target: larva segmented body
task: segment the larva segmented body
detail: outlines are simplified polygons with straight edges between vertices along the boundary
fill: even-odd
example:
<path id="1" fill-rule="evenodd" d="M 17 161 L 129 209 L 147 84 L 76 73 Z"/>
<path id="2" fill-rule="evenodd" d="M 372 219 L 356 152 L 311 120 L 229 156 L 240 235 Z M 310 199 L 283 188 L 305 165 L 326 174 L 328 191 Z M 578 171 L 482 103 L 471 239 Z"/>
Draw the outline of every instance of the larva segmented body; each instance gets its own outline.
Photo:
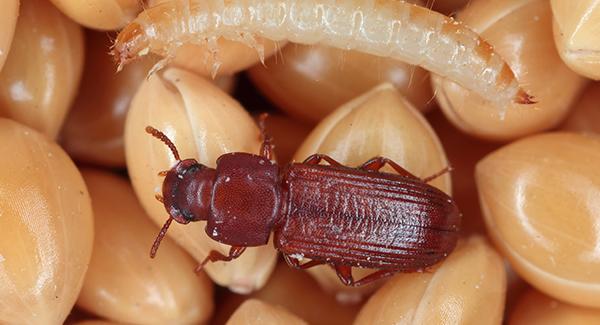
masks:
<path id="1" fill-rule="evenodd" d="M 114 54 L 121 64 L 152 51 L 169 57 L 183 43 L 206 44 L 217 55 L 216 41 L 219 37 L 242 42 L 257 49 L 260 56 L 262 47 L 256 39 L 260 37 L 277 41 L 284 40 L 304 44 L 318 43 L 343 49 L 350 49 L 384 57 L 390 57 L 416 65 L 454 81 L 503 107 L 512 101 L 520 103 L 533 103 L 532 98 L 520 87 L 512 70 L 487 42 L 476 33 L 451 18 L 419 6 L 395 0 L 197 0 L 177 0 L 160 4 L 143 12 L 119 34 L 114 47 Z"/>

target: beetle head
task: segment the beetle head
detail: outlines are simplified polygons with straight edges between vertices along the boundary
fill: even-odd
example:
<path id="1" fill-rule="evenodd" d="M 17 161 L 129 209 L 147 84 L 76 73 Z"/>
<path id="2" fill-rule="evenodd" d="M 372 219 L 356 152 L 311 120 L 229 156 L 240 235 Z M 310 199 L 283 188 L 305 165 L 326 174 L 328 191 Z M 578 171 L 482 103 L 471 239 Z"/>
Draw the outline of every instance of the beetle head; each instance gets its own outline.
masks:
<path id="1" fill-rule="evenodd" d="M 215 170 L 200 164 L 194 159 L 189 159 L 181 160 L 178 152 L 172 141 L 162 132 L 148 125 L 145 131 L 160 140 L 168 146 L 177 162 L 170 170 L 158 174 L 166 177 L 163 183 L 163 196 L 157 195 L 156 198 L 164 204 L 165 208 L 169 214 L 169 217 L 163 226 L 152 247 L 150 255 L 153 259 L 162 239 L 165 235 L 173 219 L 182 224 L 186 224 L 193 221 L 207 220 L 209 211 L 210 200 L 211 192 Z"/>
<path id="2" fill-rule="evenodd" d="M 195 159 L 187 159 L 178 162 L 172 169 L 167 172 L 162 188 L 164 205 L 171 218 L 181 224 L 208 219 L 210 206 L 210 199 L 214 180 L 215 170 L 198 163 Z"/>

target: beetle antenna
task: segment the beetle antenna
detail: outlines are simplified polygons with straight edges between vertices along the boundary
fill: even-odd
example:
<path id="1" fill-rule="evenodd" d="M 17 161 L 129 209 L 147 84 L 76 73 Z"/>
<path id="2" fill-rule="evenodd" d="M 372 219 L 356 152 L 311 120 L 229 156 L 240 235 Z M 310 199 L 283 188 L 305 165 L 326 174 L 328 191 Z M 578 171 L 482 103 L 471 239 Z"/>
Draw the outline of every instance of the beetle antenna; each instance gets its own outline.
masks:
<path id="1" fill-rule="evenodd" d="M 161 229 L 159 233 L 154 242 L 150 252 L 150 257 L 153 258 L 156 256 L 156 253 L 162 240 L 166 234 L 167 231 L 173 219 L 172 217 L 169 217 Z"/>
<path id="2" fill-rule="evenodd" d="M 168 146 L 176 160 L 180 161 L 181 160 L 175 145 L 173 143 L 165 134 L 158 130 L 150 126 L 146 126 L 145 131 L 160 140 Z"/>

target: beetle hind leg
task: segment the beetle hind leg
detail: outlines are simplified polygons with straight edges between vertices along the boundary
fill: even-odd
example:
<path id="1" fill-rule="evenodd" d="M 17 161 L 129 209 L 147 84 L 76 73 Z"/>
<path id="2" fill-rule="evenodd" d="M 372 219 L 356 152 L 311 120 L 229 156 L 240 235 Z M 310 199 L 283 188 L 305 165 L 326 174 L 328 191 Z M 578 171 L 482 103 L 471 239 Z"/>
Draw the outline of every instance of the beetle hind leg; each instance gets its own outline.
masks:
<path id="1" fill-rule="evenodd" d="M 373 158 L 358 167 L 363 170 L 374 171 L 378 171 L 382 168 L 387 164 L 395 170 L 399 175 L 416 179 L 420 179 L 399 165 L 391 159 L 380 156 Z M 425 184 L 447 173 L 452 171 L 452 166 L 447 166 L 441 170 L 425 178 L 421 179 Z"/>
<path id="2" fill-rule="evenodd" d="M 317 165 L 318 164 L 323 160 L 324 160 L 332 166 L 339 167 L 344 166 L 329 156 L 324 154 L 312 154 L 303 161 L 303 164 Z"/>
<path id="3" fill-rule="evenodd" d="M 344 285 L 355 287 L 366 285 L 378 280 L 391 276 L 399 272 L 399 270 L 393 269 L 386 269 L 377 271 L 368 275 L 357 281 L 355 281 L 352 275 L 352 269 L 350 266 L 342 265 L 333 265 L 332 267 L 334 268 L 338 276 Z"/>
<path id="4" fill-rule="evenodd" d="M 378 171 L 382 168 L 387 164 L 400 175 L 411 178 L 417 179 L 419 178 L 411 173 L 389 158 L 379 156 L 371 159 L 359 166 L 359 169 L 370 171 Z"/>
<path id="5" fill-rule="evenodd" d="M 230 261 L 238 257 L 245 251 L 246 247 L 242 246 L 231 246 L 230 250 L 228 255 L 225 255 L 215 250 L 211 250 L 207 257 L 201 262 L 198 266 L 195 271 L 199 273 L 208 262 L 226 261 L 224 262 Z"/>
<path id="6" fill-rule="evenodd" d="M 450 166 L 446 166 L 446 167 L 432 175 L 429 176 L 423 179 L 423 182 L 427 183 L 447 173 L 452 171 L 454 169 Z"/>

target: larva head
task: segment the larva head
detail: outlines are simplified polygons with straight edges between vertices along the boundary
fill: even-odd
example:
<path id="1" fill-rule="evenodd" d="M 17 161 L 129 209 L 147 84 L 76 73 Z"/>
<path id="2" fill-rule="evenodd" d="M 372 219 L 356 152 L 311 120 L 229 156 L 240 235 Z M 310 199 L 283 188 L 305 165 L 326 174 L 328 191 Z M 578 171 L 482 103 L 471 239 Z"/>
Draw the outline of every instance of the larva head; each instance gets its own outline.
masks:
<path id="1" fill-rule="evenodd" d="M 169 170 L 160 174 L 165 176 L 162 189 L 162 196 L 157 195 L 157 199 L 163 203 L 169 215 L 169 218 L 164 225 L 156 239 L 151 251 L 151 257 L 153 257 L 172 220 L 182 224 L 186 224 L 194 221 L 207 220 L 209 217 L 212 188 L 214 182 L 215 170 L 207 167 L 199 163 L 194 159 L 189 159 L 181 160 L 177 150 L 175 146 L 166 135 L 153 127 L 147 126 L 146 131 L 166 144 L 170 149 L 177 161 L 176 165 Z"/>

